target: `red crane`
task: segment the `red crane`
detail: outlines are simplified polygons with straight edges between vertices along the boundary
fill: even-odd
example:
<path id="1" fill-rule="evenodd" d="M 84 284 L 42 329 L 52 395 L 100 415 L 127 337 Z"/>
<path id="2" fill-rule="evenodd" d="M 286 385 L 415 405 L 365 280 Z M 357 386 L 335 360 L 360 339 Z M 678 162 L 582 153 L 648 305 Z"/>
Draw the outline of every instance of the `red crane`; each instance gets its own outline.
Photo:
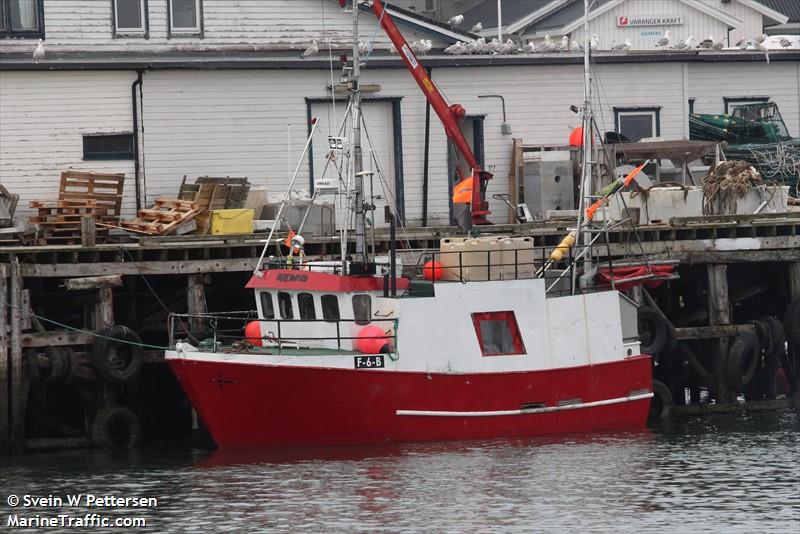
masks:
<path id="1" fill-rule="evenodd" d="M 456 170 L 459 181 L 454 188 L 453 201 L 470 203 L 473 224 L 488 224 L 486 216 L 490 214 L 485 196 L 487 183 L 492 177 L 491 173 L 481 168 L 459 127 L 459 123 L 465 118 L 466 110 L 459 104 L 448 105 L 443 96 L 429 77 L 427 72 L 413 52 L 405 39 L 385 9 L 382 0 L 372 0 L 372 10 L 378 18 L 381 26 L 392 42 L 407 68 L 418 84 L 426 98 L 438 116 L 444 127 L 447 137 L 455 146 L 471 169 L 471 175 L 465 178 L 458 165 Z M 340 4 L 344 6 L 345 0 L 340 0 Z"/>

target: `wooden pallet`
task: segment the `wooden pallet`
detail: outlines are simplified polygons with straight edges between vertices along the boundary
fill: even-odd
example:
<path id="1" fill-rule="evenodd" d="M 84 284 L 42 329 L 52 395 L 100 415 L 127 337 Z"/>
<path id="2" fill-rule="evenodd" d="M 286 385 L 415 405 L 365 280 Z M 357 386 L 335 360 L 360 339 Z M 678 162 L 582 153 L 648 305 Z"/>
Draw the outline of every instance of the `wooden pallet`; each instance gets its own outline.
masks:
<path id="1" fill-rule="evenodd" d="M 187 184 L 185 175 L 179 190 L 178 199 L 198 202 L 201 210 L 196 217 L 198 233 L 207 233 L 210 223 L 212 210 L 239 208 L 244 206 L 250 187 L 247 178 L 217 177 L 202 176 L 197 178 L 194 184 Z"/>
<path id="2" fill-rule="evenodd" d="M 96 220 L 105 220 L 107 216 L 107 207 L 98 205 L 97 201 L 93 199 L 84 200 L 72 199 L 48 201 L 35 200 L 29 202 L 29 207 L 36 210 L 36 215 L 29 216 L 29 223 L 37 225 L 40 230 L 36 240 L 39 244 L 77 244 L 81 243 L 82 221 L 83 217 L 91 217 Z M 106 229 L 97 230 L 97 240 L 102 242 L 108 233 Z"/>
<path id="3" fill-rule="evenodd" d="M 61 172 L 61 179 L 59 189 L 59 201 L 68 203 L 73 202 L 78 205 L 84 205 L 92 200 L 96 206 L 105 208 L 105 213 L 98 221 L 110 224 L 116 224 L 119 220 L 121 208 L 125 174 L 107 174 L 70 170 Z"/>
<path id="4" fill-rule="evenodd" d="M 127 230 L 148 235 L 166 235 L 175 230 L 181 225 L 191 220 L 201 212 L 198 202 L 168 198 L 157 198 L 153 208 L 138 210 L 137 218 L 131 221 L 121 221 L 121 226 Z"/>

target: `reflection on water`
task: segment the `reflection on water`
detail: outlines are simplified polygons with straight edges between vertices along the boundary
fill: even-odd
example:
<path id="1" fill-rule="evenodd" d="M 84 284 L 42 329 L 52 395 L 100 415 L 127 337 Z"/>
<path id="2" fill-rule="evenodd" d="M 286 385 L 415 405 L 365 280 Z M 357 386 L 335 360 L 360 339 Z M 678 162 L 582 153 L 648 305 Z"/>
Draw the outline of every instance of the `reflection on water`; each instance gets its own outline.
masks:
<path id="1" fill-rule="evenodd" d="M 274 451 L 180 451 L 153 449 L 127 454 L 81 451 L 0 459 L 0 511 L 5 528 L 7 494 L 57 495 L 84 493 L 158 497 L 159 507 L 144 513 L 156 531 L 342 531 L 365 530 L 407 531 L 646 532 L 800 532 L 800 449 L 798 441 L 800 419 L 795 411 L 778 413 L 686 419 L 642 433 L 576 436 L 555 439 L 511 440 Z"/>

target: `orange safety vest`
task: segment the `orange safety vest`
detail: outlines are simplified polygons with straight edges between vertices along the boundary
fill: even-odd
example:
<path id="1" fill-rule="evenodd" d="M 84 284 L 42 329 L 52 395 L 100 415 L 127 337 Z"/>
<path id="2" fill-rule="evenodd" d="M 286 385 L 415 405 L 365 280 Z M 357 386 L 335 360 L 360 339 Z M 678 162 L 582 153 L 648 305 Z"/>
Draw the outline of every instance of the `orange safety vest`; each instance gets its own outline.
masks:
<path id="1" fill-rule="evenodd" d="M 470 177 L 463 180 L 454 186 L 452 198 L 453 203 L 463 203 L 470 204 L 472 203 L 473 195 L 474 177 Z"/>

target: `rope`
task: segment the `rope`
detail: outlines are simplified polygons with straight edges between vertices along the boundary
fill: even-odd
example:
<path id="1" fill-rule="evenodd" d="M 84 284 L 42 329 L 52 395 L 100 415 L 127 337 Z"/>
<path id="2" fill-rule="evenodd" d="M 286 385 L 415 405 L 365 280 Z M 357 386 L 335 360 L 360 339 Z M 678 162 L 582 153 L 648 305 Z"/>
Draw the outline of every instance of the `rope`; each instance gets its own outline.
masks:
<path id="1" fill-rule="evenodd" d="M 764 185 L 762 177 L 758 170 L 748 162 L 739 160 L 729 160 L 711 168 L 706 176 L 701 179 L 701 184 L 703 192 L 703 215 L 730 214 L 736 213 L 737 207 L 737 199 L 742 197 L 751 190 Z"/>

